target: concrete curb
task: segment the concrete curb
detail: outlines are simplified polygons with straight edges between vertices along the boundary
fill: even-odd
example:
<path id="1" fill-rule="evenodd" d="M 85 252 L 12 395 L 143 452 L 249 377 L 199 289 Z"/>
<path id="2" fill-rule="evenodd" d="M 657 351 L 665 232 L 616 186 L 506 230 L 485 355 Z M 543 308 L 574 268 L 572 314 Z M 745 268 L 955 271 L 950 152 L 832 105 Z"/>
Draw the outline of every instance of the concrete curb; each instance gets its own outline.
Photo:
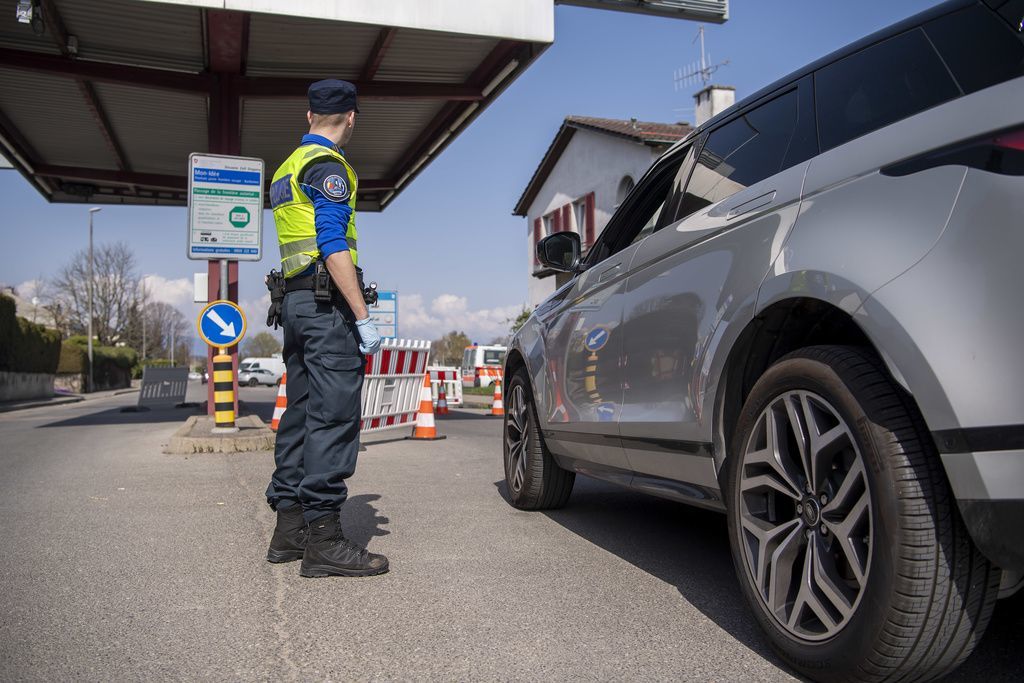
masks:
<path id="1" fill-rule="evenodd" d="M 246 416 L 236 419 L 236 426 L 240 428 L 238 433 L 221 435 L 211 433 L 214 426 L 213 418 L 203 415 L 189 417 L 184 424 L 174 434 L 164 449 L 165 454 L 224 453 L 235 453 L 274 450 L 275 434 L 255 415 Z"/>
<path id="2" fill-rule="evenodd" d="M 62 396 L 58 397 L 34 400 L 19 401 L 4 403 L 0 403 L 0 413 L 9 412 L 33 408 L 68 404 L 80 402 L 86 399 L 82 396 Z"/>

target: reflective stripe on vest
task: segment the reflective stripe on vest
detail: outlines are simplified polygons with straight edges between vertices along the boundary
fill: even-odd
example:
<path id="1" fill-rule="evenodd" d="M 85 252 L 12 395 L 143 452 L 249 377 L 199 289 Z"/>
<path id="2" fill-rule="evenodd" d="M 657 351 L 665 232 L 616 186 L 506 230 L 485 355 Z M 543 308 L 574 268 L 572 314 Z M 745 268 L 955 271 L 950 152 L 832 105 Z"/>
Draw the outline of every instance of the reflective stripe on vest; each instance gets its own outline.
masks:
<path id="1" fill-rule="evenodd" d="M 305 168 L 315 162 L 329 159 L 340 163 L 347 173 L 350 192 L 347 202 L 352 210 L 344 233 L 349 252 L 354 264 L 358 264 L 357 235 L 355 224 L 355 205 L 358 179 L 354 171 L 341 154 L 334 149 L 318 145 L 303 145 L 295 150 L 275 172 L 270 189 L 270 196 L 278 237 L 283 275 L 290 278 L 306 269 L 319 255 L 316 239 L 315 216 L 313 203 L 301 188 L 299 180 Z"/>

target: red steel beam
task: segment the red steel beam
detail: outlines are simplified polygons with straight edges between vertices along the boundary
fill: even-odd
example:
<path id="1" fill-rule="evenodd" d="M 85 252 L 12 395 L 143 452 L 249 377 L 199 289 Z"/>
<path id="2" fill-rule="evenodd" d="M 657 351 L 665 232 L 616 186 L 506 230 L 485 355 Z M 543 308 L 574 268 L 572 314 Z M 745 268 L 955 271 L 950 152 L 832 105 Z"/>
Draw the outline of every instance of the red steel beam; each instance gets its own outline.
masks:
<path id="1" fill-rule="evenodd" d="M 373 80 L 398 29 L 392 27 L 381 28 L 375 43 L 370 52 L 359 79 L 364 82 L 368 82 Z"/>
<path id="2" fill-rule="evenodd" d="M 437 99 L 457 101 L 480 101 L 483 97 L 480 88 L 458 84 L 424 82 L 376 81 L 366 82 L 361 80 L 352 82 L 357 87 L 359 99 L 402 99 L 406 100 L 427 99 Z M 244 96 L 270 98 L 278 97 L 305 98 L 311 79 L 305 78 L 259 77 L 242 77 L 237 80 L 240 94 Z"/>
<path id="3" fill-rule="evenodd" d="M 445 129 L 450 128 L 465 111 L 465 107 L 457 102 L 448 102 L 417 137 L 416 144 L 393 168 L 390 174 L 393 178 L 399 179 L 428 152 Z M 523 44 L 508 40 L 501 40 L 469 77 L 465 86 L 481 92 L 513 58 L 528 47 Z M 406 184 L 412 179 L 406 179 Z"/>
<path id="4" fill-rule="evenodd" d="M 190 73 L 77 59 L 8 48 L 0 48 L 0 66 L 86 79 L 90 81 L 129 84 L 153 88 L 207 94 L 217 87 L 217 75 L 210 73 Z M 367 82 L 355 81 L 360 97 L 366 99 L 403 99 L 407 100 L 434 99 L 457 101 L 481 101 L 483 97 L 480 87 L 470 85 L 426 82 L 380 81 Z M 290 78 L 231 76 L 240 96 L 269 98 L 278 97 L 305 97 L 310 82 L 309 78 Z"/>
<path id="5" fill-rule="evenodd" d="M 28 51 L 5 48 L 0 48 L 0 66 L 82 78 L 95 82 L 124 83 L 154 88 L 203 93 L 208 93 L 212 83 L 212 77 L 207 74 L 186 73 L 160 69 L 140 67 L 77 59 Z"/>

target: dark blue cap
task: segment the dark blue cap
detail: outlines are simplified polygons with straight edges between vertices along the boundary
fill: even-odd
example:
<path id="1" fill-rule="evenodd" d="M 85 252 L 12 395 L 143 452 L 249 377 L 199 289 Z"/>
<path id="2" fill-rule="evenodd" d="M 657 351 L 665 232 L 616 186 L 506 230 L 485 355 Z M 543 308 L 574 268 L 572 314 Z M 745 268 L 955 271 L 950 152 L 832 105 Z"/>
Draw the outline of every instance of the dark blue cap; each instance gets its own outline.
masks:
<path id="1" fill-rule="evenodd" d="M 315 82 L 308 88 L 309 110 L 314 114 L 337 114 L 352 111 L 359 111 L 357 104 L 355 85 L 347 81 L 335 79 L 328 79 Z"/>

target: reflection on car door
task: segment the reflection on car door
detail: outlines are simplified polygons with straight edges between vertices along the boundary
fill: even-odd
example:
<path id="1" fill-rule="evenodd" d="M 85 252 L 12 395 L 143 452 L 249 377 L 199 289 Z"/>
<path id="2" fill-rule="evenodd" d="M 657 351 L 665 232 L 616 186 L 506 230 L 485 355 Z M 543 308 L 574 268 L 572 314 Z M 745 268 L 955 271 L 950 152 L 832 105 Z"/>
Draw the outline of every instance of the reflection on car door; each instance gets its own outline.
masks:
<path id="1" fill-rule="evenodd" d="M 637 474 L 633 486 L 666 486 L 658 477 L 706 486 L 676 490 L 697 499 L 718 488 L 711 448 L 713 416 L 708 408 L 718 384 L 705 353 L 714 346 L 715 337 L 725 325 L 749 320 L 758 287 L 798 214 L 801 185 L 808 159 L 815 153 L 809 95 L 801 101 L 801 92 L 794 88 L 710 131 L 688 177 L 678 181 L 670 204 L 674 211 L 657 231 L 640 245 L 632 261 L 624 295 L 623 354 L 625 381 L 620 427 L 623 447 Z"/>
<path id="2" fill-rule="evenodd" d="M 678 165 L 678 155 L 661 163 L 647 174 L 613 218 L 588 257 L 587 267 L 559 297 L 561 301 L 551 314 L 542 316 L 547 362 L 545 370 L 549 394 L 545 399 L 547 429 L 545 433 L 552 449 L 562 455 L 601 467 L 605 477 L 628 476 L 629 467 L 618 439 L 618 423 L 623 389 L 621 325 L 624 291 L 628 266 L 641 241 L 657 224 Z"/>

